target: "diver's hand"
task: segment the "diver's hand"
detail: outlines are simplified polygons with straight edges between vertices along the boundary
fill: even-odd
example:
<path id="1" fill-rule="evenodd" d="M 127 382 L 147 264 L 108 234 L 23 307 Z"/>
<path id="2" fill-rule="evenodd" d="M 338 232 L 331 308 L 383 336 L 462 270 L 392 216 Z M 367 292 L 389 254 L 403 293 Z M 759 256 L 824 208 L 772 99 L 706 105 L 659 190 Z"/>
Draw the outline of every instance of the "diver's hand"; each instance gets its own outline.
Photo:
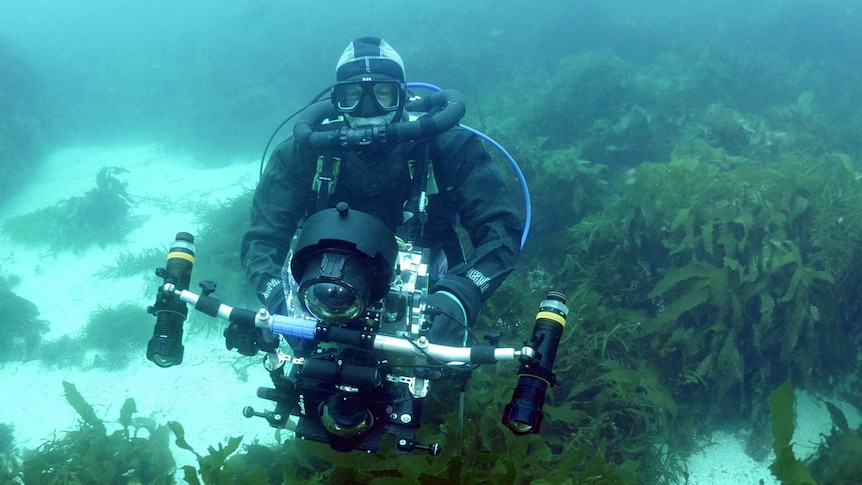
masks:
<path id="1" fill-rule="evenodd" d="M 460 300 L 451 293 L 444 291 L 438 291 L 427 296 L 425 312 L 430 323 L 430 329 L 427 335 L 430 342 L 442 345 L 460 346 L 464 345 L 464 338 L 467 327 L 467 314 Z"/>
<path id="2" fill-rule="evenodd" d="M 224 330 L 225 343 L 228 350 L 236 349 L 241 355 L 254 356 L 258 351 L 273 352 L 278 348 L 279 337 L 262 328 L 233 322 Z M 282 285 L 279 283 L 271 288 L 265 303 L 268 311 L 272 314 L 286 314 L 286 302 Z"/>
<path id="3" fill-rule="evenodd" d="M 259 349 L 255 343 L 258 333 L 262 340 L 262 334 L 259 328 L 252 326 L 236 323 L 232 323 L 225 329 L 223 334 L 225 338 L 226 348 L 230 350 L 236 349 L 241 355 L 252 356 L 256 355 Z"/>
<path id="4" fill-rule="evenodd" d="M 279 341 L 279 337 L 268 332 L 265 334 L 263 328 L 236 323 L 231 323 L 224 331 L 225 343 L 228 350 L 236 349 L 240 354 L 248 356 L 255 356 L 260 349 L 266 352 L 274 352 L 278 347 Z"/>

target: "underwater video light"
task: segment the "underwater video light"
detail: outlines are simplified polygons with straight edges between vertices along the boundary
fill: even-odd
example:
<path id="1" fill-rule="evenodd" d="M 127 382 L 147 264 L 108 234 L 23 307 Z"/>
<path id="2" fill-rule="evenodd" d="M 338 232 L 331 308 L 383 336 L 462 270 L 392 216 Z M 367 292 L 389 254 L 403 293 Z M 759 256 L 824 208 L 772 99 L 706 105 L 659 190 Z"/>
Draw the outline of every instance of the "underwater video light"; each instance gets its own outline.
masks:
<path id="1" fill-rule="evenodd" d="M 521 435 L 538 432 L 543 418 L 543 408 L 547 387 L 555 385 L 556 377 L 552 370 L 568 311 L 565 294 L 555 291 L 550 291 L 540 305 L 531 339 L 525 343 L 520 359 L 522 364 L 518 373 L 518 381 L 511 400 L 505 407 L 502 422 L 516 434 Z"/>

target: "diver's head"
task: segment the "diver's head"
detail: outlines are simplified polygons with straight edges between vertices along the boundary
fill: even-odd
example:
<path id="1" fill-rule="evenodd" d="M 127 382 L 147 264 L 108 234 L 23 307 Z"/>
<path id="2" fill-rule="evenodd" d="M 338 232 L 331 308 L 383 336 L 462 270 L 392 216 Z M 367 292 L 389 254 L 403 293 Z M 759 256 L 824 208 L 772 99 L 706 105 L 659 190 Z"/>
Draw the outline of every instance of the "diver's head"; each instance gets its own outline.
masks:
<path id="1" fill-rule="evenodd" d="M 336 83 L 332 89 L 331 98 L 336 110 L 344 115 L 346 122 L 353 128 L 387 124 L 399 119 L 403 113 L 406 97 L 405 71 L 402 59 L 396 51 L 382 39 L 374 37 L 365 37 L 353 41 L 347 47 L 338 62 L 336 69 Z"/>

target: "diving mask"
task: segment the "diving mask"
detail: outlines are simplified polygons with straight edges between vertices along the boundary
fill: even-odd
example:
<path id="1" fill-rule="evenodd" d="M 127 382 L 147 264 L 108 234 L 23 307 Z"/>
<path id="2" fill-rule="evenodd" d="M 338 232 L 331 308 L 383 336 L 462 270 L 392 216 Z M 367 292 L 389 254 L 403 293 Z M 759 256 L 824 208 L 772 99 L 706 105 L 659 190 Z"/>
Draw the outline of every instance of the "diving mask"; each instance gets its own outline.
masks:
<path id="1" fill-rule="evenodd" d="M 338 112 L 360 117 L 372 117 L 383 116 L 391 112 L 397 111 L 401 107 L 403 86 L 398 81 L 373 81 L 367 78 L 358 81 L 346 81 L 337 83 L 332 89 L 332 101 Z"/>

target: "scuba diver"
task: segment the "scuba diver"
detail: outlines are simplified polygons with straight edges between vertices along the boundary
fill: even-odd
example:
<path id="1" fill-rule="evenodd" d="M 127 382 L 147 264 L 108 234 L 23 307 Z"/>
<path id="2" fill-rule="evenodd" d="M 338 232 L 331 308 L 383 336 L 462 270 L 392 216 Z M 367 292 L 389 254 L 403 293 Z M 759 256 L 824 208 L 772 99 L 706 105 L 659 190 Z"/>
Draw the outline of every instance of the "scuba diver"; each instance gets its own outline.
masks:
<path id="1" fill-rule="evenodd" d="M 194 236 L 178 232 L 163 268 L 156 268 L 163 281 L 150 312 L 157 317 L 146 357 L 160 367 L 179 365 L 183 358 L 182 333 L 188 305 L 205 314 L 229 321 L 224 333 L 227 348 L 251 356 L 264 351 L 263 367 L 269 372 L 274 387 L 259 387 L 256 396 L 275 403 L 275 410 L 259 412 L 246 405 L 243 416 L 264 418 L 274 428 L 283 429 L 295 417 L 295 437 L 329 445 L 335 451 L 379 452 L 385 435 L 394 435 L 394 450 L 402 455 L 421 449 L 437 457 L 441 444 L 416 441 L 425 401 L 433 382 L 450 378 L 460 393 L 456 443 L 463 446 L 466 381 L 476 366 L 514 360 L 520 362 L 511 401 L 503 408 L 502 421 L 516 435 L 539 433 L 547 388 L 558 383 L 552 369 L 568 312 L 564 294 L 551 290 L 539 306 L 533 333 L 521 348 L 498 347 L 499 331 L 484 337 L 490 344 L 467 345 L 481 305 L 513 270 L 529 228 L 529 196 L 520 170 L 515 170 L 524 188 L 525 214 L 523 223 L 503 178 L 482 142 L 487 141 L 517 166 L 504 149 L 484 135 L 459 123 L 465 112 L 460 93 L 421 84 L 407 84 L 401 58 L 382 38 L 364 37 L 350 43 L 336 65 L 336 83 L 320 93 L 314 101 L 281 124 L 297 116 L 292 137 L 275 148 L 262 172 L 253 199 L 250 225 L 242 240 L 241 259 L 249 280 L 265 307 L 256 311 L 228 306 L 212 296 L 216 283 L 203 281 L 200 295 L 188 290 L 195 257 Z M 408 90 L 415 87 L 432 89 L 432 95 L 418 99 Z M 281 352 L 281 336 L 293 349 L 293 356 Z M 461 239 L 469 237 L 470 252 L 462 250 Z"/>
<path id="2" fill-rule="evenodd" d="M 329 90 L 330 98 L 312 104 L 299 114 L 292 138 L 280 144 L 270 156 L 254 194 L 250 225 L 242 240 L 241 261 L 249 282 L 270 313 L 287 313 L 282 269 L 290 253 L 291 241 L 305 219 L 314 213 L 346 202 L 350 208 L 366 213 L 381 221 L 402 240 L 431 250 L 430 287 L 426 307 L 432 321 L 427 339 L 436 344 L 466 346 L 468 328 L 475 324 L 482 302 L 492 294 L 513 269 L 518 258 L 524 225 L 498 168 L 476 134 L 457 125 L 465 110 L 459 93 L 447 89 L 418 101 L 410 100 L 403 61 L 397 52 L 381 38 L 366 37 L 351 41 L 337 62 L 335 83 Z M 225 332 L 227 348 L 253 356 L 260 350 L 271 352 L 279 346 L 278 337 L 260 328 L 232 324 Z M 314 342 L 288 339 L 297 355 L 307 354 Z M 469 237 L 472 250 L 465 255 L 457 230 L 458 224 Z"/>

